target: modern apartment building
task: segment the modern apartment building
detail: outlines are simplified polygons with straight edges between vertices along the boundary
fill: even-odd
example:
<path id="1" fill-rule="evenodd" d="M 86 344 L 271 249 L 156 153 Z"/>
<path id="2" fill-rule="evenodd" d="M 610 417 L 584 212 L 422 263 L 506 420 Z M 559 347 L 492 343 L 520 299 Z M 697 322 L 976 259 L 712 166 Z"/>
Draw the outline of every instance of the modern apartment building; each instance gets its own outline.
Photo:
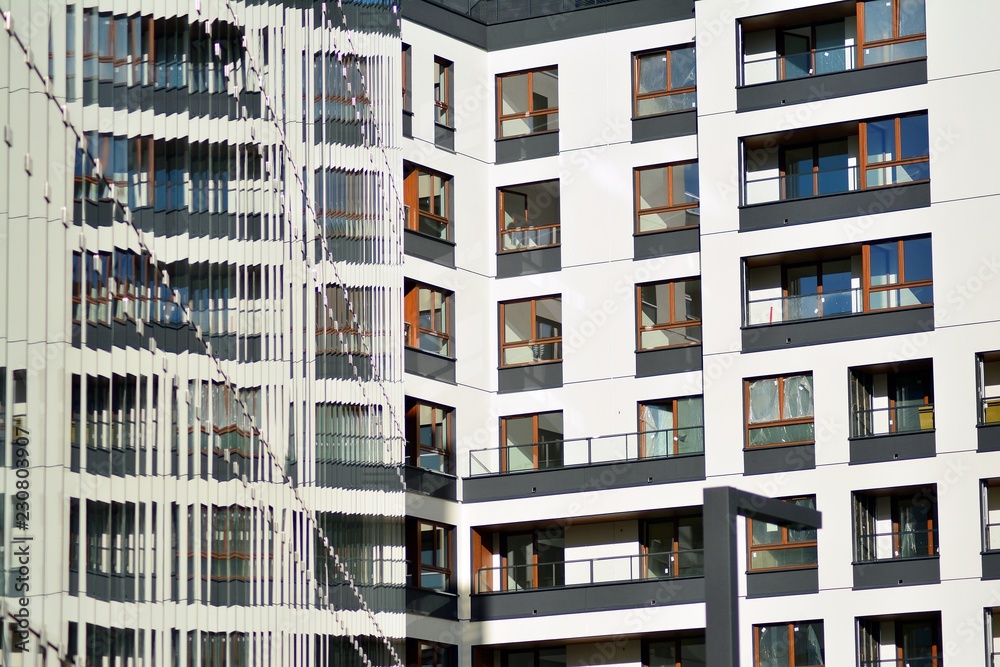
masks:
<path id="1" fill-rule="evenodd" d="M 403 417 L 400 129 L 398 9 L 382 1 L 302 2 L 271 0 L 3 0 L 0 51 L 0 547 L 3 665 L 337 665 L 345 667 L 400 664 L 404 637 Z"/>
<path id="2" fill-rule="evenodd" d="M 426 667 L 683 667 L 706 664 L 706 599 L 706 553 L 705 488 L 731 487 L 820 510 L 821 530 L 738 519 L 738 664 L 753 667 L 998 665 L 1000 639 L 1000 440 L 1000 244 L 995 229 L 999 188 L 987 157 L 1000 146 L 992 115 L 1000 99 L 1000 56 L 992 46 L 1000 8 L 993 2 L 921 0 L 408 0 L 402 7 L 406 449 L 407 665 Z"/>

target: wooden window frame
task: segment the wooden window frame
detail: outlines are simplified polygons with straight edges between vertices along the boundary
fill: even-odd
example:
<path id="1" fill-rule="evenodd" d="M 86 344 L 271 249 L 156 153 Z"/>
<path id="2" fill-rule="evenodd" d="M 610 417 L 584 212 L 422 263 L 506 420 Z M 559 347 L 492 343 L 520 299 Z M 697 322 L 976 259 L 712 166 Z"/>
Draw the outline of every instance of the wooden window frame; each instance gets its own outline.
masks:
<path id="1" fill-rule="evenodd" d="M 928 147 L 928 155 L 906 158 L 901 158 L 902 151 L 901 120 L 905 118 L 924 116 L 928 115 L 926 111 L 909 113 L 892 116 L 869 119 L 859 122 L 859 168 L 859 186 L 861 190 L 886 187 L 897 187 L 899 183 L 892 183 L 881 185 L 867 185 L 867 174 L 869 169 L 887 169 L 925 163 L 929 165 L 930 157 Z M 868 162 L 868 124 L 883 122 L 888 120 L 894 121 L 894 135 L 893 154 L 896 159 L 881 162 Z M 929 182 L 929 178 L 910 182 Z"/>
<path id="2" fill-rule="evenodd" d="M 454 128 L 454 111 L 452 107 L 453 83 L 453 62 L 435 55 L 434 62 L 435 72 L 434 89 L 435 123 L 450 128 Z M 439 75 L 444 79 L 443 85 L 439 84 Z M 440 119 L 444 116 L 444 122 Z"/>
<path id="3" fill-rule="evenodd" d="M 638 438 L 638 456 L 640 460 L 646 458 L 646 433 L 655 433 L 660 431 L 646 431 L 643 411 L 652 406 L 658 406 L 669 405 L 676 425 L 678 410 L 678 401 L 690 398 L 702 398 L 702 424 L 697 426 L 675 427 L 669 431 L 687 430 L 698 428 L 704 429 L 704 409 L 703 396 L 685 396 L 666 399 L 658 399 L 641 401 L 637 402 Z M 680 453 L 677 438 L 672 436 L 669 456 L 675 456 Z"/>
<path id="4" fill-rule="evenodd" d="M 539 533 L 549 530 L 545 525 L 533 528 L 521 530 L 512 530 L 499 533 L 500 560 L 501 566 L 501 585 L 499 590 L 506 591 L 511 590 L 508 586 L 509 576 L 505 575 L 508 567 L 508 541 L 510 537 L 530 534 L 532 538 L 531 587 L 529 588 L 514 590 L 537 590 L 539 586 Z M 565 541 L 565 531 L 562 535 Z"/>
<path id="5" fill-rule="evenodd" d="M 932 268 L 932 278 L 912 281 L 906 281 L 905 262 L 905 242 L 912 241 L 930 237 L 909 237 L 881 242 L 874 241 L 863 244 L 862 251 L 862 290 L 863 312 L 868 313 L 873 313 L 914 308 L 925 307 L 933 304 L 918 304 L 872 309 L 871 304 L 872 293 L 887 292 L 925 287 L 933 287 L 933 266 Z M 887 243 L 896 243 L 897 247 L 900 281 L 885 285 L 872 286 L 871 246 L 883 245 Z"/>
<path id="6" fill-rule="evenodd" d="M 452 176 L 408 162 L 404 166 L 404 196 L 406 229 L 433 238 L 450 242 L 452 238 L 451 207 L 452 189 Z M 420 204 L 419 181 L 421 174 L 441 179 L 441 188 L 444 211 L 421 209 Z M 436 237 L 420 230 L 420 217 L 426 217 L 441 224 L 445 230 L 445 237 Z M 433 208 L 434 197 L 430 197 Z"/>
<path id="7" fill-rule="evenodd" d="M 411 45 L 406 43 L 402 43 L 401 52 L 402 88 L 403 112 L 412 114 L 412 62 Z"/>
<path id="8" fill-rule="evenodd" d="M 499 307 L 500 367 L 505 368 L 510 368 L 562 362 L 562 324 L 561 294 L 550 295 L 500 302 Z M 556 337 L 544 338 L 532 338 L 526 341 L 507 343 L 505 338 L 506 306 L 527 302 L 531 304 L 530 321 L 532 336 L 537 330 L 537 306 L 538 302 L 550 299 L 558 299 L 560 303 L 560 335 Z M 559 353 L 556 359 L 532 361 L 518 364 L 505 364 L 504 359 L 506 350 L 515 348 L 549 344 L 558 346 Z"/>
<path id="9" fill-rule="evenodd" d="M 533 77 L 535 73 L 555 71 L 558 81 L 558 65 L 541 67 L 504 73 L 496 75 L 496 138 L 501 140 L 511 138 L 537 135 L 558 132 L 558 129 L 528 132 L 516 135 L 503 136 L 502 125 L 505 121 L 537 117 L 558 114 L 559 106 L 540 109 L 534 109 L 534 97 L 533 93 L 534 85 Z M 527 93 L 528 111 L 504 115 L 502 89 L 504 79 L 520 75 L 527 75 Z"/>
<path id="10" fill-rule="evenodd" d="M 650 541 L 649 530 L 651 524 L 660 523 L 670 523 L 673 528 L 670 553 L 675 555 L 681 553 L 679 538 L 680 521 L 684 519 L 703 519 L 699 514 L 680 514 L 674 516 L 664 517 L 656 519 L 647 519 L 640 521 L 641 537 L 640 551 L 642 558 L 641 566 L 642 579 L 647 579 L 648 567 L 648 559 L 650 552 L 649 545 Z M 674 557 L 671 563 L 671 572 L 670 577 L 680 577 L 680 558 Z M 688 550 L 684 553 L 691 553 L 697 550 Z"/>
<path id="11" fill-rule="evenodd" d="M 424 350 L 420 347 L 420 334 L 430 335 L 444 342 L 447 350 L 447 355 L 438 355 L 454 359 L 453 330 L 453 293 L 430 285 L 413 281 L 407 281 L 404 300 L 405 328 L 405 346 L 432 354 L 438 354 L 430 351 Z M 419 295 L 421 288 L 441 295 L 441 307 L 446 311 L 443 319 L 445 331 L 420 327 Z M 431 313 L 438 312 L 439 308 L 433 307 Z"/>
<path id="12" fill-rule="evenodd" d="M 753 657 L 754 655 L 753 667 L 760 667 L 760 636 L 762 627 L 774 630 L 778 630 L 782 628 L 786 628 L 788 635 L 789 659 L 789 663 L 788 667 L 823 667 L 822 663 L 818 665 L 806 664 L 799 664 L 795 662 L 795 644 L 794 642 L 795 626 L 805 624 L 823 626 L 823 620 L 813 620 L 809 621 L 798 621 L 786 623 L 760 624 L 753 626 Z M 824 648 L 824 662 L 825 660 L 825 645 Z M 824 645 L 825 643 L 825 632 L 824 634 Z"/>
<path id="13" fill-rule="evenodd" d="M 509 420 L 532 418 L 532 442 L 524 445 L 517 445 L 517 447 L 532 447 L 532 470 L 538 470 L 540 458 L 539 453 L 539 446 L 565 442 L 565 429 L 561 440 L 545 442 L 539 442 L 539 417 L 554 414 L 563 414 L 563 410 L 552 410 L 543 412 L 504 416 L 500 418 L 500 445 L 501 449 L 500 462 L 500 473 L 510 472 L 509 463 L 509 457 L 507 445 L 507 426 Z"/>
<path id="14" fill-rule="evenodd" d="M 504 229 L 504 218 L 506 207 L 506 195 L 511 194 L 526 198 L 524 217 L 526 224 L 529 220 L 529 211 L 531 207 L 530 196 L 517 189 L 529 186 L 540 186 L 554 183 L 557 190 L 561 194 L 559 179 L 552 179 L 497 188 L 497 221 L 498 229 L 497 250 L 498 254 L 503 254 L 561 246 L 561 208 L 559 221 L 553 224 L 541 225 L 528 225 L 508 229 Z M 556 240 L 552 243 L 516 248 L 505 248 L 504 237 L 510 234 L 531 231 L 549 230 L 548 229 L 558 230 L 550 236 Z M 561 206 L 561 195 L 556 201 Z"/>
<path id="15" fill-rule="evenodd" d="M 896 667 L 906 667 L 910 661 L 915 659 L 911 656 L 905 656 L 903 652 L 903 646 L 900 639 L 903 635 L 903 625 L 914 625 L 919 623 L 930 624 L 934 638 L 931 647 L 932 656 L 927 667 L 942 667 L 944 663 L 941 653 L 941 630 L 940 619 L 938 616 L 937 623 L 935 623 L 929 619 L 925 621 L 917 619 L 899 619 L 894 622 L 894 637 L 896 652 Z"/>
<path id="16" fill-rule="evenodd" d="M 789 565 L 766 568 L 754 568 L 753 563 L 753 555 L 757 552 L 779 551 L 812 547 L 818 547 L 818 538 L 812 540 L 790 541 L 788 535 L 791 529 L 786 525 L 781 525 L 781 542 L 757 546 L 753 544 L 753 527 L 754 519 L 747 518 L 746 524 L 747 536 L 747 572 L 772 572 L 789 570 L 810 569 L 818 567 L 818 553 L 816 563 L 801 565 Z M 806 495 L 780 499 L 785 502 L 792 502 L 805 499 L 811 499 L 815 509 L 815 495 Z M 760 523 L 766 524 L 771 523 L 764 521 Z"/>
<path id="17" fill-rule="evenodd" d="M 452 453 L 454 438 L 454 408 L 418 399 L 407 398 L 406 421 L 406 437 L 408 448 L 408 458 L 412 466 L 419 467 L 421 454 L 425 452 L 440 455 L 444 463 L 444 469 L 438 472 L 453 474 Z M 421 426 L 420 413 L 420 407 L 429 407 L 432 411 L 432 417 L 440 411 L 442 418 L 440 422 L 432 419 L 432 424 L 442 423 L 444 429 L 432 428 L 432 446 L 425 446 L 420 439 Z M 443 433 L 438 432 L 443 429 Z"/>
<path id="18" fill-rule="evenodd" d="M 684 49 L 694 48 L 696 44 L 692 43 L 683 44 L 632 53 L 632 110 L 634 119 L 652 117 L 693 110 L 695 108 L 640 115 L 638 110 L 639 102 L 644 100 L 697 92 L 697 74 L 695 85 L 678 88 L 672 88 L 672 61 L 674 52 Z M 639 93 L 641 58 L 652 55 L 661 55 L 665 57 L 666 79 L 666 88 L 659 91 L 647 93 Z"/>
<path id="19" fill-rule="evenodd" d="M 635 288 L 636 302 L 636 350 L 641 351 L 697 346 L 701 345 L 702 341 L 695 341 L 671 345 L 666 345 L 646 348 L 642 346 L 642 334 L 646 332 L 665 331 L 673 329 L 679 329 L 696 326 L 701 328 L 703 320 L 681 320 L 675 311 L 676 303 L 675 291 L 678 284 L 682 283 L 699 282 L 698 290 L 700 295 L 700 277 L 692 277 L 651 283 L 637 284 Z M 643 326 L 642 321 L 642 288 L 654 287 L 666 284 L 669 288 L 669 322 L 665 324 L 658 324 Z M 658 311 L 661 306 L 657 305 Z"/>
<path id="20" fill-rule="evenodd" d="M 664 229 L 646 230 L 640 230 L 640 217 L 646 215 L 682 211 L 700 208 L 700 201 L 676 203 L 674 201 L 674 181 L 675 167 L 681 167 L 692 165 L 697 169 L 698 159 L 640 167 L 633 169 L 634 191 L 634 200 L 633 204 L 634 218 L 634 234 L 647 234 L 678 230 L 699 228 L 700 224 L 686 225 Z M 641 208 L 641 173 L 655 169 L 666 169 L 665 182 L 668 201 L 668 205 L 660 207 Z"/>
<path id="21" fill-rule="evenodd" d="M 865 41 L 865 8 L 866 0 L 858 0 L 857 7 L 857 39 L 858 43 L 857 54 L 857 67 L 864 67 L 864 50 L 870 48 L 878 48 L 896 44 L 926 40 L 926 32 L 902 37 L 899 37 L 901 4 L 906 0 L 891 0 L 892 6 L 892 38 L 870 42 Z M 891 62 L 905 62 L 901 60 Z"/>
<path id="22" fill-rule="evenodd" d="M 454 583 L 453 575 L 454 569 L 453 565 L 454 557 L 454 526 L 422 519 L 416 519 L 415 524 L 416 538 L 416 551 L 413 571 L 416 587 L 431 590 L 438 590 L 424 587 L 422 581 L 424 572 L 443 575 L 445 579 L 444 591 L 451 591 Z M 447 562 L 444 566 L 438 563 L 432 564 L 423 564 L 422 553 L 422 529 L 425 525 L 437 529 L 443 529 L 443 538 L 446 542 L 444 551 Z M 437 552 L 435 549 L 435 561 Z"/>
<path id="23" fill-rule="evenodd" d="M 779 165 L 781 197 L 779 201 L 790 201 L 787 194 L 789 176 L 805 176 L 805 173 L 793 174 L 788 173 L 788 166 L 787 153 L 793 150 L 810 147 L 812 154 L 811 160 L 812 190 L 811 195 L 795 197 L 799 199 L 821 196 L 819 184 L 819 174 L 823 172 L 819 168 L 820 157 L 819 149 L 822 144 L 849 139 L 849 137 L 819 139 L 811 142 L 783 145 L 779 147 Z M 863 173 L 863 166 L 857 166 L 859 173 Z M 864 188 L 859 180 L 859 190 Z M 859 164 L 863 161 L 863 157 L 859 156 Z"/>
<path id="24" fill-rule="evenodd" d="M 807 440 L 761 445 L 750 445 L 750 430 L 780 426 L 791 426 L 815 423 L 815 415 L 805 418 L 799 418 L 785 419 L 780 416 L 784 411 L 784 380 L 792 377 L 807 376 L 812 377 L 812 372 L 806 372 L 786 373 L 773 376 L 765 376 L 745 379 L 743 383 L 744 387 L 744 404 L 745 408 L 744 421 L 745 426 L 744 431 L 745 442 L 748 449 L 763 449 L 777 447 L 783 447 L 815 443 L 815 433 L 813 439 Z M 772 380 L 777 380 L 778 394 L 777 402 L 779 413 L 779 419 L 768 422 L 762 422 L 751 425 L 750 418 L 750 385 L 753 381 Z M 815 401 L 814 400 L 813 410 L 815 414 Z"/>
<path id="25" fill-rule="evenodd" d="M 890 512 L 893 535 L 893 553 L 898 555 L 902 552 L 900 543 L 901 539 L 901 526 L 899 500 L 912 498 L 914 494 L 895 494 L 890 496 Z M 926 525 L 928 546 L 926 554 L 922 554 L 917 558 L 928 557 L 936 557 L 938 548 L 935 538 L 938 527 L 938 500 L 935 494 L 934 502 L 930 504 L 930 509 L 927 513 Z M 921 490 L 917 495 L 927 498 L 925 492 Z M 902 556 L 893 558 L 890 560 L 901 560 Z"/>
<path id="26" fill-rule="evenodd" d="M 675 655 L 680 656 L 685 642 L 691 640 L 700 641 L 704 645 L 706 640 L 704 634 L 700 635 L 694 635 L 663 637 L 658 638 L 654 637 L 647 637 L 642 639 L 641 644 L 641 663 L 642 667 L 652 667 L 650 661 L 650 648 L 652 644 L 674 644 Z M 682 662 L 679 656 L 675 664 L 667 667 L 689 667 L 683 662 Z"/>

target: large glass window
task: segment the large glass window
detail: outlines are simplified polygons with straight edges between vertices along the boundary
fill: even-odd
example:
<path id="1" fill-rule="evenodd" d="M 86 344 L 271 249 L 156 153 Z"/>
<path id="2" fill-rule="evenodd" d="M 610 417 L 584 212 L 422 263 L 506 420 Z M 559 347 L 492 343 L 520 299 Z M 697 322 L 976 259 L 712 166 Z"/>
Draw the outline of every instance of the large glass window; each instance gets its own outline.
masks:
<path id="1" fill-rule="evenodd" d="M 884 560 L 933 557 L 938 555 L 937 519 L 936 514 L 937 501 L 936 488 L 932 486 L 873 492 L 854 492 L 855 558 L 857 562 L 870 562 Z"/>
<path id="2" fill-rule="evenodd" d="M 857 438 L 894 433 L 903 433 L 934 429 L 934 405 L 932 365 L 930 361 L 913 361 L 882 365 L 850 368 L 850 383 L 852 419 L 851 436 Z"/>
<path id="3" fill-rule="evenodd" d="M 453 94 L 452 89 L 453 63 L 437 56 L 434 60 L 434 89 L 435 123 L 449 127 L 453 127 L 454 123 L 453 116 Z"/>
<path id="4" fill-rule="evenodd" d="M 865 188 L 924 180 L 929 179 L 929 141 L 928 118 L 926 113 L 881 119 L 862 123 L 862 140 L 866 147 L 865 156 L 866 168 L 863 174 Z"/>
<path id="5" fill-rule="evenodd" d="M 501 75 L 497 76 L 498 98 L 498 137 L 503 138 L 558 130 L 558 68 L 552 67 Z"/>
<path id="6" fill-rule="evenodd" d="M 407 399 L 407 416 L 406 433 L 410 464 L 443 473 L 452 473 L 452 443 L 454 435 L 453 416 L 455 410 L 451 408 L 413 399 Z"/>
<path id="7" fill-rule="evenodd" d="M 801 622 L 760 625 L 754 626 L 754 652 L 755 660 L 754 667 L 820 667 L 824 665 L 824 632 L 822 620 Z"/>
<path id="8" fill-rule="evenodd" d="M 666 49 L 660 49 L 633 55 L 634 78 L 633 103 L 633 112 L 635 117 L 640 117 L 692 109 L 696 107 L 696 66 L 694 44 Z"/>
<path id="9" fill-rule="evenodd" d="M 502 470 L 506 472 L 522 470 L 555 468 L 563 466 L 563 413 L 558 411 L 536 414 L 501 418 L 502 457 Z"/>
<path id="10" fill-rule="evenodd" d="M 414 583 L 417 587 L 442 591 L 450 591 L 451 587 L 453 543 L 453 527 L 420 520 L 416 522 L 418 558 L 414 571 L 416 579 Z"/>
<path id="11" fill-rule="evenodd" d="M 404 198 L 407 228 L 435 238 L 451 240 L 451 191 L 452 177 L 407 163 L 404 167 Z"/>
<path id="12" fill-rule="evenodd" d="M 501 341 L 501 366 L 513 366 L 558 361 L 562 360 L 562 316 L 560 295 L 519 301 L 500 303 Z"/>
<path id="13" fill-rule="evenodd" d="M 702 396 L 640 402 L 638 407 L 639 415 L 639 458 L 648 458 L 700 453 L 704 452 L 703 407 Z"/>
<path id="14" fill-rule="evenodd" d="M 406 346 L 444 356 L 454 356 L 451 341 L 451 321 L 452 293 L 433 287 L 416 283 L 408 283 L 405 296 Z"/>
<path id="15" fill-rule="evenodd" d="M 637 286 L 638 313 L 637 332 L 637 343 L 639 351 L 668 347 L 700 344 L 702 339 L 701 314 L 701 296 L 700 279 L 690 279 L 642 285 Z"/>
<path id="16" fill-rule="evenodd" d="M 412 62 L 411 45 L 403 43 L 401 48 L 402 88 L 403 109 L 404 113 L 412 113 Z"/>
<path id="17" fill-rule="evenodd" d="M 636 169 L 634 173 L 635 181 L 635 227 L 637 233 L 653 232 L 699 225 L 700 211 L 699 207 L 700 195 L 698 168 L 697 162 L 685 162 Z"/>
<path id="18" fill-rule="evenodd" d="M 761 570 L 782 569 L 805 567 L 813 567 L 817 565 L 817 529 L 804 529 L 800 530 L 756 520 L 748 519 L 749 542 L 749 569 L 753 571 Z M 809 497 L 790 499 L 785 501 L 793 504 L 815 509 L 815 497 Z"/>
<path id="19" fill-rule="evenodd" d="M 747 430 L 747 447 L 753 447 L 812 443 L 814 438 L 813 399 L 813 379 L 811 374 L 799 374 L 756 379 L 746 381 Z"/>
<path id="20" fill-rule="evenodd" d="M 704 534 L 702 516 L 677 516 L 664 519 L 647 520 L 643 524 L 643 542 L 642 546 L 643 570 L 642 577 L 647 579 L 698 576 L 704 576 Z"/>
<path id="21" fill-rule="evenodd" d="M 873 310 L 910 306 L 925 305 L 932 302 L 932 262 L 930 237 L 923 237 L 865 245 L 865 260 L 869 270 L 868 309 Z"/>
<path id="22" fill-rule="evenodd" d="M 498 189 L 499 210 L 499 252 L 527 250 L 558 245 L 560 241 L 560 191 L 558 179 L 536 183 L 505 187 Z"/>
<path id="23" fill-rule="evenodd" d="M 501 535 L 502 568 L 501 579 L 502 590 L 522 590 L 534 588 L 551 588 L 565 585 L 565 543 L 564 532 L 561 527 L 554 525 L 525 532 L 512 532 Z"/>
<path id="24" fill-rule="evenodd" d="M 865 66 L 926 56 L 926 35 L 925 0 L 865 0 L 859 4 L 859 24 L 863 26 L 862 35 L 861 61 Z"/>
<path id="25" fill-rule="evenodd" d="M 857 618 L 857 629 L 858 663 L 859 667 L 944 667 L 945 663 L 942 655 L 940 614 L 913 614 L 892 618 Z"/>
<path id="26" fill-rule="evenodd" d="M 689 636 L 665 639 L 643 639 L 643 667 L 701 667 L 707 664 L 705 641 L 704 636 Z"/>
<path id="27" fill-rule="evenodd" d="M 977 354 L 978 395 L 979 401 L 978 424 L 993 424 L 1000 423 L 1000 351 Z"/>

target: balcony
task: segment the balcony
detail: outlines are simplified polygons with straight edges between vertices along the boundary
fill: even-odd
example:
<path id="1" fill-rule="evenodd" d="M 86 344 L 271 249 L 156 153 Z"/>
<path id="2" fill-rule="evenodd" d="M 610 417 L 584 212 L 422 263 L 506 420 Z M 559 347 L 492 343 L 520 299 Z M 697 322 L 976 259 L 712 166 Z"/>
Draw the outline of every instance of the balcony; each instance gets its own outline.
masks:
<path id="1" fill-rule="evenodd" d="M 847 1 L 744 19 L 740 22 L 742 50 L 740 84 L 737 90 L 737 108 L 739 112 L 809 102 L 927 83 L 926 46 L 922 27 L 905 21 L 895 38 L 885 39 L 885 27 L 893 35 L 892 25 L 877 25 L 892 16 L 869 16 L 869 26 L 874 28 L 866 41 L 864 2 Z"/>
<path id="2" fill-rule="evenodd" d="M 888 491 L 854 493 L 855 559 L 853 564 L 855 589 L 892 587 L 938 583 L 940 579 L 939 548 L 936 487 L 915 487 Z"/>
<path id="3" fill-rule="evenodd" d="M 474 450 L 470 452 L 470 473 L 463 483 L 464 501 L 472 502 L 577 492 L 589 488 L 620 488 L 650 484 L 705 479 L 704 442 L 703 426 L 592 437 Z"/>
<path id="4" fill-rule="evenodd" d="M 979 401 L 979 409 L 977 426 L 978 444 L 978 452 L 1000 451 L 1000 352 L 992 351 L 977 354 L 977 390 Z"/>
<path id="5" fill-rule="evenodd" d="M 850 452 L 850 464 L 858 464 L 935 457 L 935 431 L 933 393 L 933 376 L 931 362 L 925 360 L 855 368 L 850 369 L 851 423 Z"/>

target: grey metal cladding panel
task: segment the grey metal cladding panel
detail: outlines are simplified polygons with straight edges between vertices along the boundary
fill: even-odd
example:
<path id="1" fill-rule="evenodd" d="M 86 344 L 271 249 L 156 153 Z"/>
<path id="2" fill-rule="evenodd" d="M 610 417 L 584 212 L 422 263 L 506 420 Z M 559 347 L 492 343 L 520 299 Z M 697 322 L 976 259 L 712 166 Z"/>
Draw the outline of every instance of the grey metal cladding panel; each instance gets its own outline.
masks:
<path id="1" fill-rule="evenodd" d="M 404 250 L 405 254 L 454 269 L 455 244 L 428 236 L 412 230 L 406 229 L 404 233 Z"/>
<path id="2" fill-rule="evenodd" d="M 530 250 L 501 253 L 497 254 L 497 278 L 504 278 L 559 271 L 561 267 L 561 246 L 555 246 Z"/>
<path id="3" fill-rule="evenodd" d="M 496 163 L 500 164 L 559 155 L 559 135 L 558 131 L 539 133 L 510 138 L 496 140 Z"/>
<path id="4" fill-rule="evenodd" d="M 818 568 L 804 568 L 787 570 L 747 573 L 747 598 L 753 598 L 817 593 L 819 589 L 818 582 Z"/>
<path id="5" fill-rule="evenodd" d="M 543 43 L 643 26 L 694 18 L 694 0 L 634 0 L 636 1 L 567 12 L 518 21 L 493 25 L 488 28 L 488 47 L 490 51 Z"/>
<path id="6" fill-rule="evenodd" d="M 744 474 L 749 475 L 815 469 L 815 444 L 804 444 L 780 447 L 749 448 L 744 451 Z"/>
<path id="7" fill-rule="evenodd" d="M 921 59 L 817 76 L 755 85 L 737 88 L 737 111 L 740 112 L 830 99 L 927 83 L 927 59 Z"/>
<path id="8" fill-rule="evenodd" d="M 575 613 L 615 609 L 646 608 L 652 606 L 703 602 L 705 598 L 704 577 L 695 577 L 683 579 L 630 581 L 626 582 L 476 595 L 471 596 L 473 620 L 485 620 Z"/>
<path id="9" fill-rule="evenodd" d="M 637 234 L 633 235 L 634 243 L 634 260 L 691 253 L 700 251 L 700 227 L 688 228 L 651 233 Z"/>
<path id="10" fill-rule="evenodd" d="M 405 348 L 404 360 L 405 372 L 449 383 L 455 385 L 455 360 L 413 348 Z"/>
<path id="11" fill-rule="evenodd" d="M 557 362 L 507 368 L 499 368 L 498 375 L 499 393 L 505 393 L 562 387 L 563 380 L 562 362 Z"/>
<path id="12" fill-rule="evenodd" d="M 743 353 L 794 347 L 930 331 L 934 330 L 934 313 L 933 306 L 892 310 L 839 317 L 746 327 L 742 331 L 742 349 Z"/>
<path id="13" fill-rule="evenodd" d="M 435 126 L 435 145 L 439 148 L 446 150 L 450 152 L 454 152 L 454 141 L 455 129 L 436 123 Z"/>
<path id="14" fill-rule="evenodd" d="M 1000 451 L 1000 424 L 986 424 L 977 426 L 977 432 L 978 446 L 977 451 L 982 452 L 987 452 Z"/>
<path id="15" fill-rule="evenodd" d="M 456 491 L 457 481 L 454 476 L 440 473 L 407 464 L 404 468 L 405 481 L 407 490 L 421 495 L 450 500 L 457 499 Z"/>
<path id="16" fill-rule="evenodd" d="M 406 589 L 406 611 L 432 617 L 453 620 L 457 620 L 457 595 L 409 586 Z"/>
<path id="17" fill-rule="evenodd" d="M 913 559 L 888 560 L 866 563 L 854 563 L 854 589 L 886 588 L 892 587 L 929 584 L 935 584 L 940 582 L 940 565 L 938 556 Z"/>
<path id="18" fill-rule="evenodd" d="M 850 465 L 859 464 L 934 457 L 936 453 L 935 444 L 935 430 L 873 436 L 864 438 L 850 438 Z"/>
<path id="19" fill-rule="evenodd" d="M 1000 552 L 988 552 L 982 554 L 982 579 L 987 580 L 991 580 L 1000 579 Z"/>
<path id="20" fill-rule="evenodd" d="M 401 4 L 404 19 L 426 26 L 459 40 L 485 50 L 487 46 L 487 27 L 478 22 L 422 0 L 408 0 Z"/>
<path id="21" fill-rule="evenodd" d="M 495 475 L 466 478 L 463 482 L 463 502 L 475 502 L 580 492 L 596 489 L 619 488 L 705 479 L 705 459 L 703 455 L 694 455 L 625 462 L 521 472 L 515 474 Z"/>
<path id="22" fill-rule="evenodd" d="M 408 138 L 412 138 L 412 131 L 413 113 L 404 110 L 402 120 L 402 130 L 403 136 Z"/>
<path id="23" fill-rule="evenodd" d="M 692 371 L 702 370 L 702 345 L 696 345 L 686 346 L 636 352 L 636 377 L 645 377 Z"/>
<path id="24" fill-rule="evenodd" d="M 740 232 L 764 229 L 780 228 L 785 226 L 871 215 L 891 211 L 899 211 L 930 206 L 930 184 L 926 182 L 915 183 L 793 200 L 740 207 Z"/>
<path id="25" fill-rule="evenodd" d="M 694 108 L 692 110 L 660 115 L 632 119 L 632 143 L 692 135 L 697 133 L 697 112 Z"/>

